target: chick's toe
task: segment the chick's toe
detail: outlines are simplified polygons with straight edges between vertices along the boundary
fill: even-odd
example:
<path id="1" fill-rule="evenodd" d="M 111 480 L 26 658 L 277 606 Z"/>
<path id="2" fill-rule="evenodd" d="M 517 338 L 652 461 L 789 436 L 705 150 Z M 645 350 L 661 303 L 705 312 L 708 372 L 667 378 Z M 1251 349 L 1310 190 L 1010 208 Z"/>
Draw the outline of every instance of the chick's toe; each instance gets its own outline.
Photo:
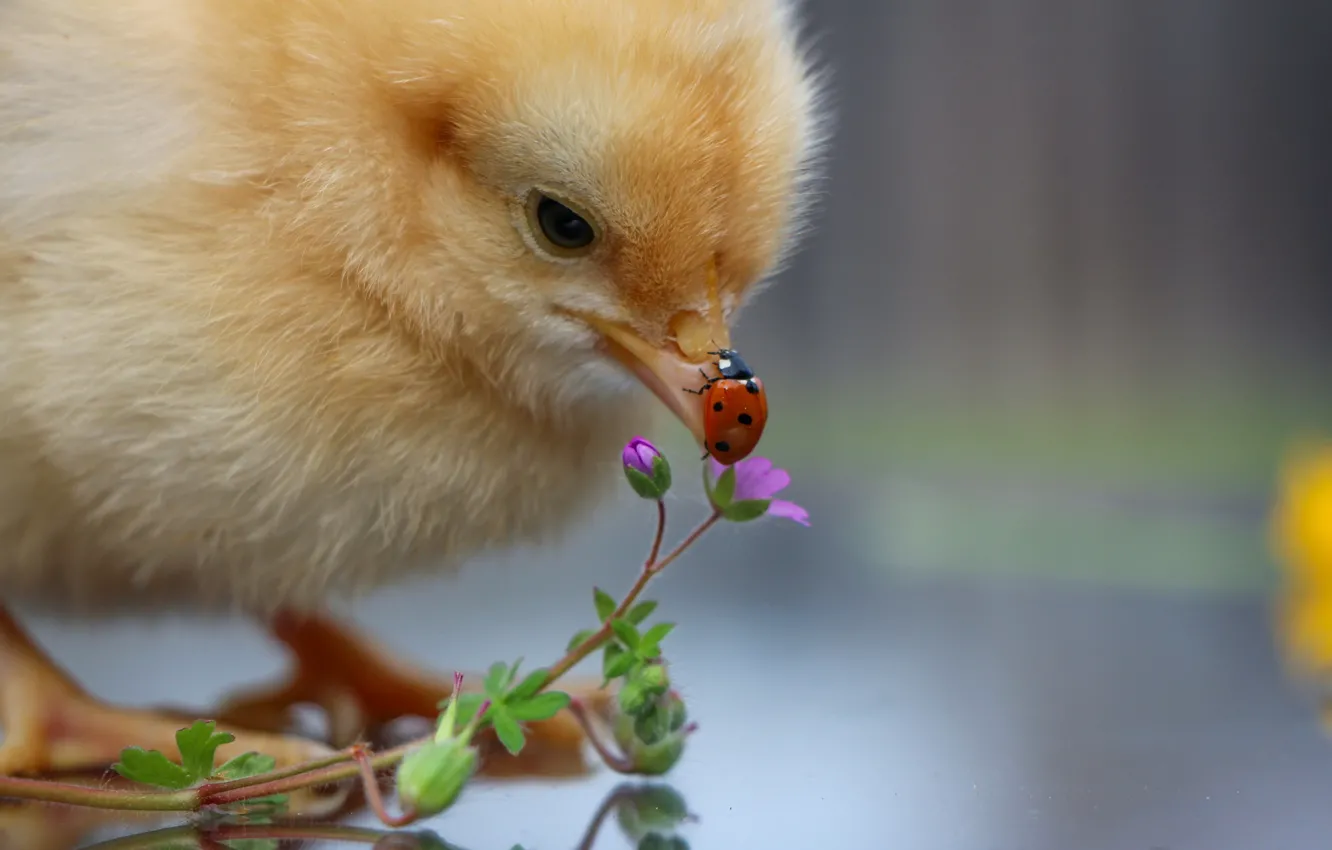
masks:
<path id="1" fill-rule="evenodd" d="M 70 676 L 55 665 L 4 608 L 0 606 L 0 725 L 4 730 L 4 742 L 0 746 L 0 775 L 36 775 L 104 769 L 119 759 L 122 749 L 133 746 L 159 750 L 169 755 L 176 753 L 176 732 L 194 719 L 169 713 L 115 707 L 99 701 L 77 685 Z M 217 751 L 219 763 L 249 750 L 273 756 L 282 767 L 329 755 L 332 750 L 313 740 L 220 726 L 237 738 Z"/>

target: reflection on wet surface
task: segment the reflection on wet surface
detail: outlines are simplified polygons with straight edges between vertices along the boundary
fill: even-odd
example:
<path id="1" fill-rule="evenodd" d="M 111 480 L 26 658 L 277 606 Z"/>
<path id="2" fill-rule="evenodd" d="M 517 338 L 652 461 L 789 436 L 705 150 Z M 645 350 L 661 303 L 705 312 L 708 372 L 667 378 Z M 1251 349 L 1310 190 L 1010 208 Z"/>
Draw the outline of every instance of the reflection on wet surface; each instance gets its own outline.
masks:
<path id="1" fill-rule="evenodd" d="M 1332 834 L 1325 792 L 1332 784 L 1332 747 L 1317 727 L 1313 705 L 1284 680 L 1272 644 L 1267 603 L 1260 596 L 1212 597 L 1011 579 L 929 579 L 868 566 L 835 518 L 851 505 L 846 496 L 815 489 L 807 480 L 800 492 L 816 519 L 812 530 L 780 526 L 723 530 L 667 574 L 656 588 L 661 616 L 681 624 L 667 644 L 676 679 L 701 727 L 680 765 L 667 778 L 699 818 L 679 832 L 693 850 L 768 846 L 905 847 L 947 850 L 1309 847 L 1309 837 Z M 526 552 L 476 565 L 459 576 L 396 589 L 354 609 L 357 621 L 390 645 L 425 663 L 475 670 L 496 659 L 554 657 L 587 616 L 590 586 L 628 586 L 649 518 L 629 500 L 566 545 L 539 558 Z M 63 663 L 100 695 L 139 704 L 208 704 L 226 691 L 282 669 L 282 657 L 257 634 L 240 623 L 119 623 L 111 627 L 37 621 L 33 629 Z M 488 781 L 471 787 L 453 810 L 423 826 L 451 844 L 468 850 L 574 847 L 620 777 L 601 769 L 585 779 Z M 0 810 L 7 847 L 85 847 L 98 840 L 170 825 L 144 819 L 25 807 Z M 619 831 L 602 829 L 596 848 L 634 847 Z M 351 826 L 379 826 L 361 811 L 344 819 Z M 682 515 L 696 507 L 683 495 L 673 506 Z"/>

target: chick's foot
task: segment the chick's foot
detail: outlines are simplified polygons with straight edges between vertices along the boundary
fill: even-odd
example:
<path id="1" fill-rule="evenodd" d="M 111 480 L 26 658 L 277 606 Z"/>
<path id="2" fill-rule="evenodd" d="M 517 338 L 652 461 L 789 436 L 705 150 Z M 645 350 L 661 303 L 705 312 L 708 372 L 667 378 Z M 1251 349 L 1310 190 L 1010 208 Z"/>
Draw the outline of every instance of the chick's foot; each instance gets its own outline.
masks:
<path id="1" fill-rule="evenodd" d="M 400 659 L 364 635 L 328 618 L 303 613 L 283 612 L 268 623 L 273 635 L 291 651 L 294 665 L 288 677 L 275 685 L 234 695 L 220 710 L 220 716 L 237 725 L 273 731 L 285 730 L 292 721 L 292 709 L 299 704 L 317 705 L 328 717 L 331 743 L 342 747 L 369 736 L 374 730 L 400 718 L 417 717 L 433 721 L 440 712 L 439 704 L 453 692 L 452 677 L 419 668 Z M 482 773 L 492 776 L 579 776 L 589 772 L 582 730 L 568 710 L 549 720 L 528 724 L 527 745 L 517 758 L 502 750 L 489 729 L 478 738 L 484 755 Z M 610 707 L 610 694 L 597 688 L 594 681 L 569 686 L 562 681 L 560 686 L 594 712 L 604 716 Z M 477 672 L 464 674 L 464 691 L 479 686 L 483 676 Z"/>
<path id="2" fill-rule="evenodd" d="M 0 747 L 0 775 L 34 775 L 101 770 L 117 761 L 123 748 L 134 746 L 159 750 L 171 757 L 177 753 L 175 733 L 197 719 L 172 713 L 114 707 L 92 697 L 50 659 L 4 608 L 0 605 L 0 728 L 5 736 Z M 258 751 L 274 757 L 284 766 L 326 756 L 332 751 L 316 741 L 220 726 L 218 730 L 231 732 L 237 740 L 218 749 L 219 763 L 247 751 Z"/>

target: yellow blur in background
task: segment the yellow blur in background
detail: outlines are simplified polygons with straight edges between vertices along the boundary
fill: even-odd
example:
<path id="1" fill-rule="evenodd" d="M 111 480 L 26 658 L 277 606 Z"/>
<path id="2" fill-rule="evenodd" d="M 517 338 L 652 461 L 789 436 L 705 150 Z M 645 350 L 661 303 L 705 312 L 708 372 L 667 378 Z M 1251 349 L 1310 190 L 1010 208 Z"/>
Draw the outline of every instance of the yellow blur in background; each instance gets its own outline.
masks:
<path id="1" fill-rule="evenodd" d="M 1275 551 L 1284 572 L 1278 607 L 1279 637 L 1293 671 L 1326 688 L 1332 680 L 1332 442 L 1299 447 L 1293 454 L 1284 473 L 1279 501 L 1273 523 Z M 1332 729 L 1332 698 L 1325 696 L 1324 722 Z"/>

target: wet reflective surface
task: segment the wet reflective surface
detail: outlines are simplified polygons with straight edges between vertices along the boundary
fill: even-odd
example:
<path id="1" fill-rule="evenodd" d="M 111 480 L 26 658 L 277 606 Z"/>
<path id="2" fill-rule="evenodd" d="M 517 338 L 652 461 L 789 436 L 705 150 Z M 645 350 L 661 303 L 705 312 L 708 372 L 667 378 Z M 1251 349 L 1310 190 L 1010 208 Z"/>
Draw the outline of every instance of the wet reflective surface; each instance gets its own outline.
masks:
<path id="1" fill-rule="evenodd" d="M 1047 849 L 1312 847 L 1311 836 L 1332 834 L 1325 792 L 1332 784 L 1332 745 L 1318 729 L 1311 705 L 1282 678 L 1271 644 L 1266 603 L 1259 595 L 1205 595 L 1020 578 L 925 577 L 870 564 L 840 527 L 856 501 L 814 479 L 793 488 L 814 512 L 814 529 L 775 525 L 723 529 L 659 580 L 660 615 L 681 623 L 667 643 L 676 678 L 701 729 L 668 782 L 698 819 L 679 831 L 691 848 L 790 846 Z M 394 590 L 355 608 L 356 619 L 376 636 L 422 662 L 475 669 L 499 658 L 551 659 L 590 610 L 589 587 L 628 587 L 651 519 L 645 506 L 625 499 L 563 548 L 538 558 L 522 553 L 476 565 L 455 581 L 435 580 Z M 206 703 L 226 690 L 281 670 L 282 657 L 255 631 L 239 623 L 120 623 L 108 629 L 35 621 L 33 629 L 58 658 L 100 695 L 138 703 Z M 577 847 L 598 808 L 623 779 L 602 769 L 590 778 L 558 782 L 510 781 L 475 784 L 454 809 L 424 826 L 464 849 Z M 87 819 L 87 834 L 73 835 L 83 815 L 23 808 L 3 810 L 8 847 L 78 847 L 154 826 L 141 818 Z M 612 816 L 591 847 L 634 847 Z M 684 489 L 673 505 L 681 532 L 699 508 Z M 346 823 L 377 827 L 363 812 Z M 304 846 L 354 846 L 331 840 Z"/>

